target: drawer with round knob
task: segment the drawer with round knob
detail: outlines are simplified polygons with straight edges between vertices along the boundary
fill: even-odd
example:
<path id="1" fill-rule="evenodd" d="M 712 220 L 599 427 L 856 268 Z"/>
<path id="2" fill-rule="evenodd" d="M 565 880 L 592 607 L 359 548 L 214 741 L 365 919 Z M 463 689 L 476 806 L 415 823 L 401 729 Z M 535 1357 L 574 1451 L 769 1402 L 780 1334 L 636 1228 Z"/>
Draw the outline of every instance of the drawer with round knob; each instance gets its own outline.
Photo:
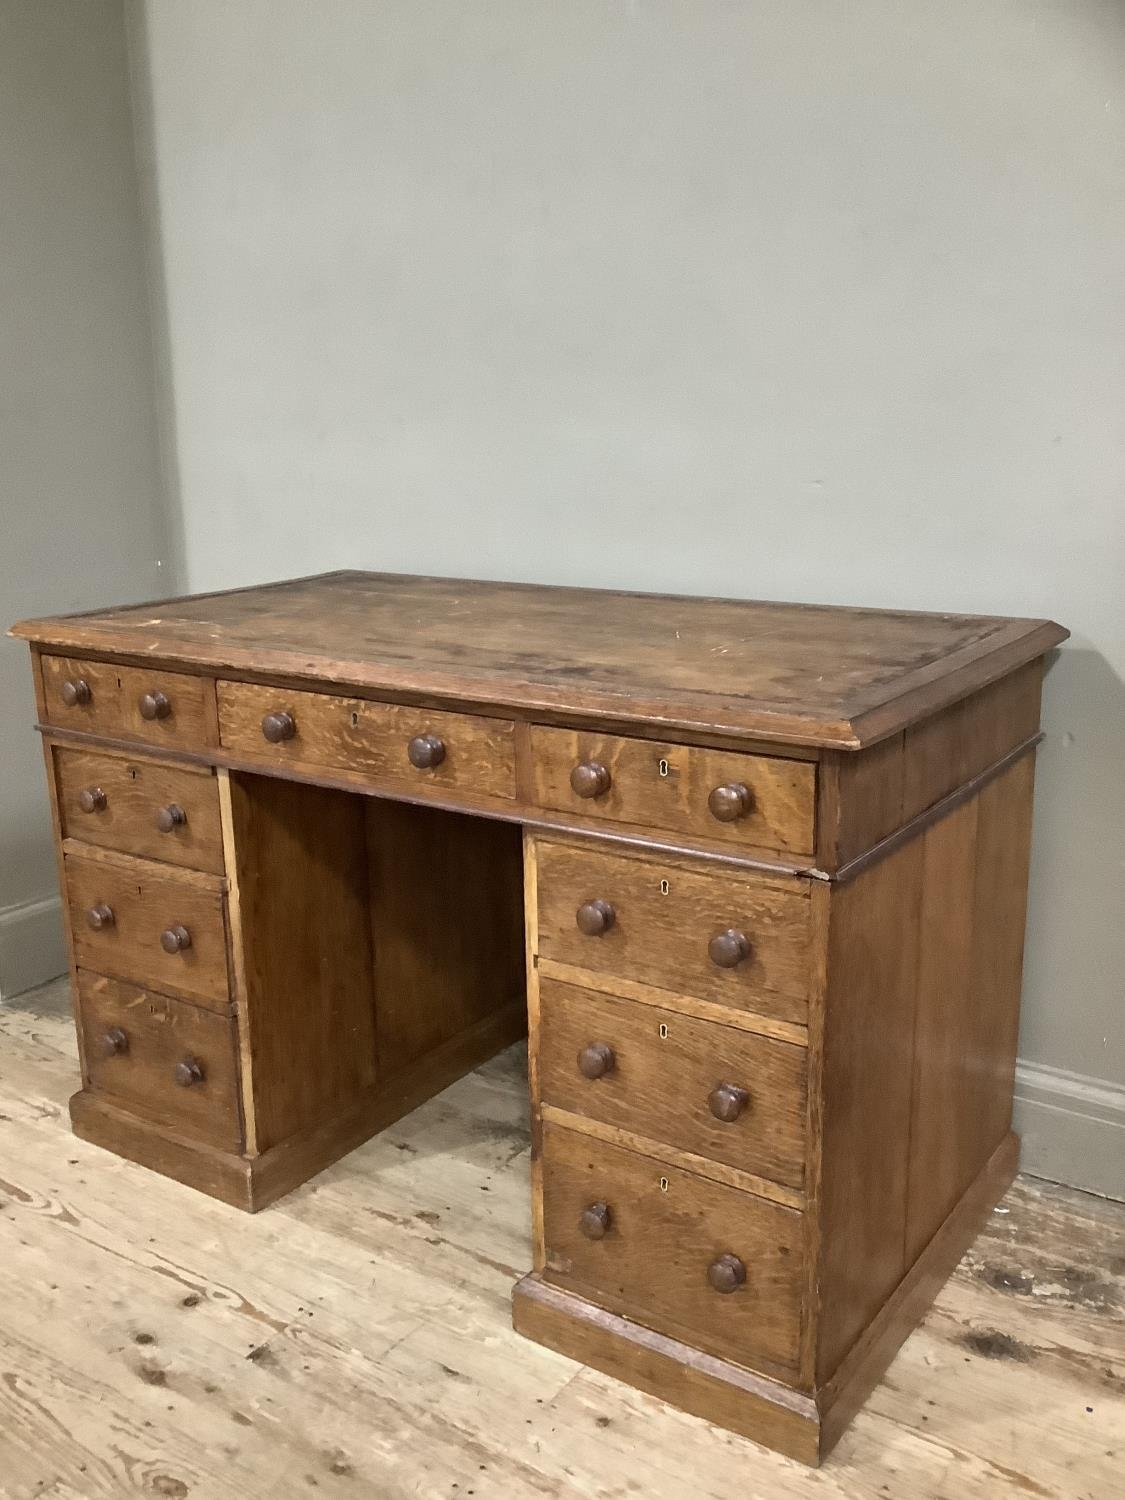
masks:
<path id="1" fill-rule="evenodd" d="M 806 1048 L 544 978 L 540 986 L 539 1063 L 541 1101 L 794 1188 L 801 1188 L 804 1178 L 806 1086 Z"/>
<path id="2" fill-rule="evenodd" d="M 221 746 L 234 755 L 252 761 L 357 772 L 416 794 L 451 791 L 509 800 L 515 797 L 515 729 L 510 721 L 316 693 L 296 692 L 256 684 L 220 681 L 217 688 Z"/>
<path id="3" fill-rule="evenodd" d="M 808 883 L 797 878 L 744 873 L 694 860 L 662 860 L 653 856 L 606 852 L 591 844 L 537 841 L 537 952 L 542 958 L 798 1024 L 806 1023 L 813 951 Z"/>
<path id="4" fill-rule="evenodd" d="M 800 1212 L 681 1170 L 652 1157 L 621 1148 L 547 1122 L 543 1132 L 543 1218 L 546 1279 L 659 1332 L 682 1339 L 696 1348 L 784 1378 L 791 1378 L 798 1362 L 803 1276 L 803 1216 Z"/>
<path id="5" fill-rule="evenodd" d="M 63 836 L 153 859 L 219 874 L 225 870 L 217 785 L 210 769 L 171 765 L 160 759 L 113 754 L 55 745 L 54 756 Z"/>
<path id="6" fill-rule="evenodd" d="M 66 854 L 65 865 L 68 908 L 76 960 L 79 965 L 223 1011 L 229 1003 L 224 897 L 220 880 L 188 870 L 177 871 L 126 856 Z"/>
<path id="7" fill-rule="evenodd" d="M 814 845 L 815 766 L 812 762 L 707 749 L 533 725 L 531 737 L 535 799 L 540 805 L 594 819 L 684 834 L 781 857 L 812 857 Z"/>
<path id="8" fill-rule="evenodd" d="M 41 665 L 47 720 L 54 726 L 115 738 L 135 739 L 170 748 L 200 750 L 210 743 L 206 706 L 207 683 L 202 677 L 166 671 L 160 664 L 141 668 L 48 655 L 42 656 Z"/>
<path id="9" fill-rule="evenodd" d="M 81 970 L 78 977 L 78 1003 L 87 1085 L 114 1096 L 151 1122 L 218 1147 L 238 1150 L 242 1145 L 238 1076 L 238 1059 L 234 1022 L 228 1017 L 129 983 Z"/>

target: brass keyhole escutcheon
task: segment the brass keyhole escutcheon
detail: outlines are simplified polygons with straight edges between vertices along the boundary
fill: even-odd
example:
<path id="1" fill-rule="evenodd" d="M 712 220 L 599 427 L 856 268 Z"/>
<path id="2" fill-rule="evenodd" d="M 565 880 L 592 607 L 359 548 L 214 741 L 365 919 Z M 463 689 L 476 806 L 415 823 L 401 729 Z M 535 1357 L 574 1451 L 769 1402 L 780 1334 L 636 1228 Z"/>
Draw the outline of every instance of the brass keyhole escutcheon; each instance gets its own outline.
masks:
<path id="1" fill-rule="evenodd" d="M 661 879 L 659 888 L 662 895 L 668 895 L 670 892 L 670 882 L 666 879 Z"/>
<path id="2" fill-rule="evenodd" d="M 658 773 L 661 778 L 667 778 L 670 773 L 670 766 L 669 761 L 665 758 L 660 758 L 658 762 Z"/>
<path id="3" fill-rule="evenodd" d="M 669 1181 L 666 1177 L 662 1176 L 659 1179 L 659 1185 L 660 1191 L 666 1193 L 669 1189 Z"/>
<path id="4" fill-rule="evenodd" d="M 669 1034 L 669 1029 L 667 1023 L 660 1023 L 658 1030 L 659 1036 L 662 1040 L 668 1038 Z"/>

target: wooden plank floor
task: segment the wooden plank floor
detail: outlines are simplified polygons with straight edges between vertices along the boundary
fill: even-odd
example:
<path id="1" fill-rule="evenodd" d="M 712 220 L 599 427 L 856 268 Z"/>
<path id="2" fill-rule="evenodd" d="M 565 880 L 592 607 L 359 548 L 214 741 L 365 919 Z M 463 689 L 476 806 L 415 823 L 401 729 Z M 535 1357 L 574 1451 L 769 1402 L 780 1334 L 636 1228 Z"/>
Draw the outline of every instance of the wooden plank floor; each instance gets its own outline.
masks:
<path id="1" fill-rule="evenodd" d="M 597 1497 L 601 1500 L 867 1500 L 969 1500 L 997 1496 L 1108 1500 L 1125 1496 L 1125 1207 L 1021 1180 L 823 1470 L 815 1474 L 519 1338 L 510 1330 L 510 1285 L 529 1266 L 528 1143 L 523 1065 L 518 1049 L 501 1057 L 265 1213 L 250 1218 L 73 1139 L 65 1103 L 75 1084 L 75 1055 L 64 987 L 56 984 L 0 1011 L 0 1488 L 4 1500 L 69 1500 L 132 1495 L 250 1500 L 316 1496 L 387 1500 L 403 1497 Z"/>

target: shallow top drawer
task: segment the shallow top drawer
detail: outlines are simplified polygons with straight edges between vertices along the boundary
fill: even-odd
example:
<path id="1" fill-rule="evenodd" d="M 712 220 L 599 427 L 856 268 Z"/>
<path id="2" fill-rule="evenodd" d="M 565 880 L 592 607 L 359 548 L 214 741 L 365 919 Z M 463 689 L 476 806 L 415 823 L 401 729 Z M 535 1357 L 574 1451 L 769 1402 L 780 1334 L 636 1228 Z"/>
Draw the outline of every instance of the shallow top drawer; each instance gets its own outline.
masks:
<path id="1" fill-rule="evenodd" d="M 515 797 L 514 727 L 509 721 L 253 684 L 223 681 L 218 684 L 220 740 L 224 750 L 261 761 L 358 771 L 415 790 L 459 790 L 467 793 L 510 799 Z"/>
<path id="2" fill-rule="evenodd" d="M 143 754 L 133 757 L 56 745 L 54 750 L 59 807 L 63 836 L 145 857 L 220 874 L 225 870 L 217 786 L 212 771 L 172 765 Z"/>
<path id="3" fill-rule="evenodd" d="M 66 657 L 44 655 L 40 658 L 47 719 L 53 725 L 114 738 L 125 737 L 174 748 L 201 748 L 209 743 L 205 702 L 207 683 L 200 677 L 166 671 L 156 662 L 152 667 L 138 668 Z"/>
<path id="4" fill-rule="evenodd" d="M 535 796 L 540 805 L 598 819 L 669 830 L 781 855 L 812 857 L 814 842 L 815 764 L 808 762 L 534 726 L 531 735 Z"/>

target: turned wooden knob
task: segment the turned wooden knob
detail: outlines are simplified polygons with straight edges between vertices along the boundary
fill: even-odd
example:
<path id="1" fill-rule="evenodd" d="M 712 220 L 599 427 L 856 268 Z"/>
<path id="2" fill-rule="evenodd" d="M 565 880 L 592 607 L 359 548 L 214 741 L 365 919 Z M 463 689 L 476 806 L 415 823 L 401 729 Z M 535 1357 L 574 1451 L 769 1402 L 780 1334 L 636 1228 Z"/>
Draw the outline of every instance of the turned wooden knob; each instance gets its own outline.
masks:
<path id="1" fill-rule="evenodd" d="M 168 719 L 172 712 L 172 703 L 168 696 L 159 690 L 143 694 L 138 705 L 142 718 L 149 721 Z"/>
<path id="2" fill-rule="evenodd" d="M 612 778 L 608 768 L 599 762 L 591 760 L 575 765 L 570 774 L 570 784 L 576 795 L 585 799 L 595 798 L 607 792 L 612 784 Z"/>
<path id="3" fill-rule="evenodd" d="M 747 1274 L 745 1265 L 739 1257 L 733 1254 L 727 1253 L 718 1257 L 708 1268 L 708 1281 L 715 1291 L 726 1294 L 734 1292 L 745 1283 Z"/>
<path id="4" fill-rule="evenodd" d="M 192 940 L 189 930 L 181 924 L 176 924 L 163 931 L 160 936 L 161 948 L 170 955 L 179 953 L 191 947 Z"/>
<path id="5" fill-rule="evenodd" d="M 445 758 L 446 748 L 442 738 L 431 733 L 415 736 L 410 740 L 407 749 L 408 757 L 412 765 L 419 769 L 431 769 L 440 765 Z"/>
<path id="6" fill-rule="evenodd" d="M 88 682 L 84 678 L 64 680 L 61 687 L 61 696 L 64 703 L 67 707 L 82 706 L 88 704 L 92 697 L 92 691 Z"/>
<path id="7" fill-rule="evenodd" d="M 280 743 L 293 738 L 297 732 L 294 717 L 289 713 L 282 710 L 265 715 L 261 722 L 261 728 L 264 738 L 271 743 Z"/>
<path id="8" fill-rule="evenodd" d="M 110 1027 L 103 1036 L 103 1050 L 108 1057 L 128 1052 L 128 1034 L 120 1027 Z"/>
<path id="9" fill-rule="evenodd" d="M 78 795 L 79 808 L 85 813 L 91 814 L 102 811 L 107 807 L 107 798 L 102 787 L 89 787 L 81 790 Z"/>
<path id="10" fill-rule="evenodd" d="M 612 904 L 601 899 L 594 899 L 582 904 L 576 911 L 576 924 L 581 932 L 588 936 L 599 936 L 605 934 L 614 924 L 617 915 Z"/>
<path id="11" fill-rule="evenodd" d="M 732 1123 L 737 1120 L 751 1099 L 747 1089 L 725 1082 L 718 1085 L 710 1094 L 708 1101 L 711 1114 L 718 1120 L 725 1123 Z"/>
<path id="12" fill-rule="evenodd" d="M 598 1201 L 585 1208 L 580 1216 L 579 1227 L 585 1237 L 592 1240 L 603 1239 L 611 1225 L 611 1215 L 608 1205 L 603 1201 Z"/>
<path id="13" fill-rule="evenodd" d="M 743 783 L 729 783 L 713 788 L 708 799 L 708 808 L 714 818 L 722 822 L 733 822 L 747 816 L 753 807 L 753 796 L 749 788 Z"/>
<path id="14" fill-rule="evenodd" d="M 187 816 L 183 808 L 174 802 L 158 808 L 155 820 L 158 830 L 166 834 L 173 832 L 187 822 Z"/>
<path id="15" fill-rule="evenodd" d="M 182 1087 L 189 1087 L 201 1083 L 205 1076 L 204 1068 L 197 1059 L 190 1057 L 182 1060 L 176 1064 L 174 1071 L 175 1082 Z"/>
<path id="16" fill-rule="evenodd" d="M 585 1078 L 592 1080 L 599 1079 L 614 1070 L 616 1060 L 613 1048 L 606 1043 L 598 1041 L 590 1043 L 581 1049 L 577 1056 L 578 1069 Z"/>
<path id="17" fill-rule="evenodd" d="M 712 937 L 708 947 L 710 959 L 717 966 L 723 968 L 734 968 L 749 956 L 751 949 L 750 941 L 741 931 L 731 928 Z"/>
<path id="18" fill-rule="evenodd" d="M 95 931 L 99 931 L 112 927 L 115 921 L 115 917 L 112 909 L 108 904 L 98 903 L 87 911 L 86 916 L 88 926 Z"/>

